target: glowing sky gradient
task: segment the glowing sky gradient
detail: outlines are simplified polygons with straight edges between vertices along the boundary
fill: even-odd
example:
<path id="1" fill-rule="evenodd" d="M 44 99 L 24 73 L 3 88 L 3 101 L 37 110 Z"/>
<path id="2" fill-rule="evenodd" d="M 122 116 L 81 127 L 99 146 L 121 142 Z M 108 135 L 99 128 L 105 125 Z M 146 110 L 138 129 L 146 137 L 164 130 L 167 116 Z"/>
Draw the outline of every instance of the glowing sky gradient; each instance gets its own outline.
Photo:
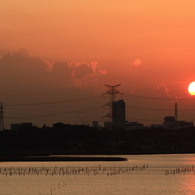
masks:
<path id="1" fill-rule="evenodd" d="M 190 0 L 166 0 L 162 1 L 150 0 L 111 0 L 101 0 L 97 1 L 89 0 L 36 0 L 32 1 L 26 0 L 1 0 L 0 13 L 0 81 L 0 101 L 7 105 L 25 103 L 56 102 L 97 95 L 101 96 L 107 90 L 104 84 L 115 85 L 121 83 L 120 91 L 125 94 L 124 98 L 128 106 L 127 120 L 141 122 L 145 124 L 162 123 L 164 115 L 173 115 L 175 101 L 153 100 L 145 98 L 129 98 L 130 95 L 159 98 L 177 98 L 192 99 L 188 92 L 188 84 L 195 80 L 195 24 L 195 14 L 194 10 L 195 2 Z M 48 115 L 52 112 L 59 116 L 68 105 L 51 108 L 47 105 L 43 110 L 48 117 L 36 119 L 37 114 L 31 120 L 33 110 L 40 113 L 39 109 L 23 107 L 29 115 L 29 120 L 37 124 L 48 123 L 49 125 L 53 122 L 79 123 L 77 115 L 85 121 L 100 119 L 107 111 L 99 111 L 92 114 L 82 112 L 66 119 L 68 115 L 57 118 Z M 178 107 L 186 111 L 180 112 L 181 120 L 188 120 L 195 122 L 192 116 L 195 109 L 194 100 L 178 102 Z M 75 110 L 100 106 L 109 100 L 100 98 L 91 102 L 71 103 Z M 9 107 L 7 111 L 7 127 L 12 122 L 21 122 L 24 113 L 18 107 L 12 115 L 13 107 Z M 165 108 L 164 112 L 156 113 L 157 108 Z M 15 112 L 22 115 L 16 119 Z M 147 108 L 151 108 L 151 114 Z"/>

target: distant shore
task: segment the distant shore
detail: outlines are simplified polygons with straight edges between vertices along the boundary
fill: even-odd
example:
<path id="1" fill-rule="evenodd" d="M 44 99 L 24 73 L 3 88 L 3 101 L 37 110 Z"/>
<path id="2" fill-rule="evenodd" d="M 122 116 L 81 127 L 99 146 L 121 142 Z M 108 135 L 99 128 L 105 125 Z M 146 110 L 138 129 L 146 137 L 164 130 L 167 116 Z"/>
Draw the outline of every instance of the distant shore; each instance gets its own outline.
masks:
<path id="1" fill-rule="evenodd" d="M 127 161 L 127 158 L 119 157 L 105 157 L 97 156 L 99 157 L 93 156 L 1 156 L 0 158 L 0 162 L 21 162 L 38 161 L 36 162 L 45 161 Z"/>

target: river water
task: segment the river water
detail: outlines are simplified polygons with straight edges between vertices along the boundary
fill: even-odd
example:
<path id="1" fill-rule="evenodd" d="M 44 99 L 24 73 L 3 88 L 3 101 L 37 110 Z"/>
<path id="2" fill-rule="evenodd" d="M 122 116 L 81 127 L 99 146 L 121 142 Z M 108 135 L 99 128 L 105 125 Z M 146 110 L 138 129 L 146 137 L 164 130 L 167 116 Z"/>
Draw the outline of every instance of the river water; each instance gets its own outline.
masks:
<path id="1" fill-rule="evenodd" d="M 121 156 L 128 158 L 128 161 L 114 162 L 34 162 L 0 162 L 0 195 L 93 195 L 138 195 L 188 195 L 195 194 L 195 154 L 171 154 L 169 155 L 135 155 Z"/>

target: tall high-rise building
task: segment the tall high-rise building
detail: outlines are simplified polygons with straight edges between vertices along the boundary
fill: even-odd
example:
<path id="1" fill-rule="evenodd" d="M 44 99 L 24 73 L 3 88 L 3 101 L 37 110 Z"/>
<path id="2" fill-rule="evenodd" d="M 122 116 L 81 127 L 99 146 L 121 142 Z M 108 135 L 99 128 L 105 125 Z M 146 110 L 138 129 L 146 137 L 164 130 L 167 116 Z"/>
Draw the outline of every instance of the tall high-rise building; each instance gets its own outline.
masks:
<path id="1" fill-rule="evenodd" d="M 112 121 L 113 125 L 120 126 L 120 127 L 124 127 L 125 125 L 125 104 L 124 100 L 119 100 L 114 102 L 113 101 L 112 110 Z"/>

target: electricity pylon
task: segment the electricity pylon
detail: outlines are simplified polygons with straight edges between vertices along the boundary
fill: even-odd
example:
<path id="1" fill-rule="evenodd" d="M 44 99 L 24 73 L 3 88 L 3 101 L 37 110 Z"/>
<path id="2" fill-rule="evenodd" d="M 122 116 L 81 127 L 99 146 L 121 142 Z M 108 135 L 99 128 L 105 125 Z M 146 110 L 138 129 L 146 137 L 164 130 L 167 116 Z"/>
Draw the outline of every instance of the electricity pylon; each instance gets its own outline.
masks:
<path id="1" fill-rule="evenodd" d="M 106 88 L 107 86 L 109 90 L 105 93 L 101 95 L 105 96 L 108 95 L 110 96 L 110 101 L 105 105 L 103 106 L 109 106 L 109 113 L 104 117 L 103 118 L 107 117 L 110 118 L 111 122 L 113 118 L 113 102 L 115 102 L 116 98 L 116 97 L 118 94 L 122 95 L 124 95 L 117 90 L 117 88 L 122 84 L 112 85 L 114 86 L 108 85 L 105 84 Z"/>

